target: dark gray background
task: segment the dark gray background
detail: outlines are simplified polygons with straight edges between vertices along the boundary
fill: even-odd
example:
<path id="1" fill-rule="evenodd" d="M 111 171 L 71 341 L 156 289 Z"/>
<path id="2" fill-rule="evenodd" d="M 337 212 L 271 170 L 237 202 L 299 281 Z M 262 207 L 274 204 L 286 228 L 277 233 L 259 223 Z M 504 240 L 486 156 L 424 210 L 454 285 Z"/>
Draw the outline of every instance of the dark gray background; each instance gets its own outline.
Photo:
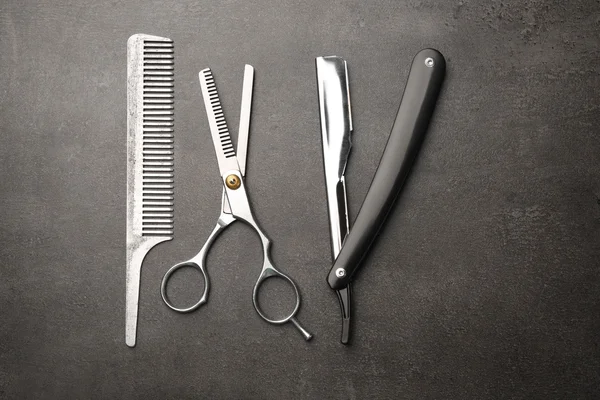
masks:
<path id="1" fill-rule="evenodd" d="M 597 398 L 600 384 L 600 210 L 599 69 L 600 9 L 598 1 L 340 1 L 64 1 L 4 0 L 0 3 L 1 242 L 0 251 L 0 398 L 95 398 L 326 399 L 403 398 L 412 399 Z M 397 109 L 412 57 L 423 47 L 437 47 L 448 59 L 447 78 L 426 140 L 407 185 L 354 285 L 354 339 L 351 348 L 339 345 L 340 318 L 337 300 L 324 281 L 330 262 L 314 64 L 315 56 L 337 54 L 348 60 L 354 119 L 354 146 L 347 172 L 351 219 L 355 219 L 384 147 Z M 176 45 L 176 238 L 150 251 L 143 267 L 138 344 L 133 350 L 124 345 L 126 146 L 126 40 L 137 32 L 171 37 Z M 261 260 L 259 241 L 249 228 L 237 223 L 219 239 L 208 259 L 212 288 L 209 305 L 190 316 L 173 313 L 161 303 L 158 286 L 167 267 L 196 253 L 215 223 L 222 191 L 196 73 L 208 65 L 214 70 L 230 126 L 237 126 L 244 62 L 257 68 L 247 184 L 256 216 L 274 242 L 273 259 L 298 282 L 304 299 L 299 318 L 316 336 L 306 344 L 291 326 L 273 327 L 260 320 L 251 306 L 251 291 Z M 172 283 L 180 304 L 191 301 L 198 276 L 187 270 Z"/>

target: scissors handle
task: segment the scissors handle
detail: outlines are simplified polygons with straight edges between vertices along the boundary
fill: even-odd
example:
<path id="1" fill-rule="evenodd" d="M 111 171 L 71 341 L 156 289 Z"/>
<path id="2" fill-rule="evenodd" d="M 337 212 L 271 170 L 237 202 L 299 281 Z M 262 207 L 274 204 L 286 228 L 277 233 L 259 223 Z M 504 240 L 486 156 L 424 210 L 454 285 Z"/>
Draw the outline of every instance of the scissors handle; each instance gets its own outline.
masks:
<path id="1" fill-rule="evenodd" d="M 266 322 L 277 325 L 290 322 L 297 328 L 304 338 L 308 341 L 312 339 L 313 335 L 304 328 L 301 325 L 295 317 L 300 305 L 300 294 L 297 286 L 291 278 L 279 271 L 273 266 L 270 259 L 265 258 L 266 262 L 254 287 L 253 294 L 253 304 L 256 311 Z M 269 318 L 262 310 L 260 307 L 258 299 L 258 294 L 263 283 L 270 278 L 278 278 L 283 279 L 290 283 L 294 290 L 296 298 L 296 303 L 292 312 L 286 317 L 278 320 Z"/>
<path id="2" fill-rule="evenodd" d="M 301 326 L 295 318 L 300 306 L 300 294 L 297 286 L 293 280 L 275 268 L 271 259 L 270 254 L 271 242 L 262 230 L 255 219 L 252 212 L 245 187 L 244 179 L 239 170 L 232 170 L 223 174 L 224 186 L 227 197 L 234 217 L 248 224 L 256 231 L 260 238 L 263 249 L 263 266 L 261 272 L 253 290 L 253 304 L 259 316 L 269 323 L 278 325 L 290 322 L 296 327 L 307 341 L 311 339 L 312 335 Z M 296 297 L 296 303 L 294 308 L 288 316 L 282 319 L 270 319 L 261 309 L 258 300 L 258 292 L 263 282 L 270 278 L 280 278 L 286 280 L 293 287 Z M 233 176 L 235 177 L 235 186 L 227 180 Z"/>
<path id="3" fill-rule="evenodd" d="M 312 335 L 301 326 L 295 317 L 300 307 L 300 294 L 297 286 L 293 280 L 289 277 L 275 268 L 270 255 L 271 242 L 262 230 L 256 221 L 253 215 L 245 188 L 244 180 L 238 171 L 232 171 L 224 175 L 224 186 L 226 193 L 233 215 L 238 219 L 248 224 L 256 231 L 260 238 L 263 249 L 263 266 L 261 272 L 253 290 L 253 304 L 255 309 L 259 316 L 269 323 L 278 325 L 290 322 L 296 327 L 307 341 L 311 339 Z M 273 319 L 268 317 L 261 309 L 258 300 L 258 292 L 263 282 L 270 278 L 278 278 L 286 280 L 293 287 L 296 297 L 296 303 L 294 308 L 288 316 L 282 319 Z M 227 177 L 231 177 L 235 173 L 237 185 L 232 185 L 228 186 Z"/>
<path id="4" fill-rule="evenodd" d="M 172 266 L 164 275 L 161 284 L 161 295 L 164 302 L 169 308 L 177 312 L 184 313 L 192 312 L 207 302 L 210 285 L 210 282 L 206 271 L 205 264 L 207 254 L 210 248 L 216 239 L 223 230 L 236 220 L 231 214 L 223 213 L 220 216 L 216 225 L 198 254 L 189 260 Z M 167 286 L 168 282 L 174 273 L 178 270 L 187 267 L 195 268 L 200 271 L 204 280 L 204 291 L 200 298 L 196 303 L 189 307 L 183 308 L 176 307 L 170 300 L 167 294 Z"/>

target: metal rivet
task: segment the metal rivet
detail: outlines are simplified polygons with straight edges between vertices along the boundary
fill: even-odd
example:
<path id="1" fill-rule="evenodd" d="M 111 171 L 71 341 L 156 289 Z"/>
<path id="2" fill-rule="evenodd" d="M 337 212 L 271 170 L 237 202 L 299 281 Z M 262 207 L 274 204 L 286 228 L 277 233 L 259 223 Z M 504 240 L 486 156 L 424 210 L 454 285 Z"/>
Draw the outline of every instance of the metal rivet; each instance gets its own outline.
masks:
<path id="1" fill-rule="evenodd" d="M 229 189 L 235 190 L 239 188 L 241 184 L 241 180 L 238 176 L 234 174 L 229 174 L 225 179 L 226 184 Z"/>
<path id="2" fill-rule="evenodd" d="M 433 67 L 434 65 L 434 60 L 431 58 L 429 57 L 425 59 L 425 65 L 428 67 Z"/>
<path id="3" fill-rule="evenodd" d="M 341 278 L 345 276 L 346 275 L 346 271 L 342 268 L 338 268 L 335 273 L 338 278 Z"/>

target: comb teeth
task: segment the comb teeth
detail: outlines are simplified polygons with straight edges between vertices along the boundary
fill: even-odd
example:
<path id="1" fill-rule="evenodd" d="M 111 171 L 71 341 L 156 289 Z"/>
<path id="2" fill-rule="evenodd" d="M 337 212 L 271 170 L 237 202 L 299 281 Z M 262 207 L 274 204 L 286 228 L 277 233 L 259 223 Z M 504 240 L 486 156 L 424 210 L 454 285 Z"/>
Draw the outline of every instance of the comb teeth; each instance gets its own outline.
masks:
<path id="1" fill-rule="evenodd" d="M 204 78 L 209 96 L 211 107 L 217 126 L 220 140 L 223 151 L 226 158 L 234 157 L 236 154 L 224 116 L 217 90 L 214 78 L 210 69 L 206 69 L 201 71 L 204 76 Z"/>
<path id="2" fill-rule="evenodd" d="M 173 42 L 169 40 L 155 40 L 145 39 L 143 45 L 143 113 L 142 131 L 143 135 L 142 148 L 143 161 L 142 166 L 142 236 L 173 236 L 173 220 L 174 158 L 173 154 L 174 122 L 174 53 Z"/>

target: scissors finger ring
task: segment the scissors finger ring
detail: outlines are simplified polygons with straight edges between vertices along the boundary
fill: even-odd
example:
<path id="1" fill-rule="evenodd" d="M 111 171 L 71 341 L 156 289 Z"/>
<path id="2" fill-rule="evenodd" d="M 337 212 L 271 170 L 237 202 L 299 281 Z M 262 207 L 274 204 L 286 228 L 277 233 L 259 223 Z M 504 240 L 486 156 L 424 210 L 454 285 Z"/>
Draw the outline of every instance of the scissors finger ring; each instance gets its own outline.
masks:
<path id="1" fill-rule="evenodd" d="M 198 254 L 188 261 L 177 264 L 171 267 L 164 275 L 161 284 L 161 295 L 164 302 L 169 308 L 175 311 L 183 313 L 187 313 L 195 310 L 207 302 L 209 293 L 210 283 L 205 267 L 206 257 L 210 248 L 220 233 L 232 223 L 236 220 L 231 214 L 228 207 L 223 207 L 221 214 L 216 225 Z M 167 286 L 168 282 L 174 273 L 180 269 L 186 267 L 195 268 L 201 272 L 204 279 L 204 290 L 200 299 L 193 305 L 189 307 L 183 308 L 176 307 L 170 300 L 167 293 Z M 223 203 L 227 202 L 223 193 Z"/>
<path id="2" fill-rule="evenodd" d="M 295 327 L 299 330 L 306 340 L 310 340 L 313 336 L 307 330 L 302 327 L 295 317 L 296 313 L 298 312 L 300 304 L 300 296 L 298 288 L 294 281 L 286 275 L 280 272 L 271 265 L 264 268 L 255 285 L 253 292 L 253 304 L 256 311 L 262 319 L 272 324 L 283 324 L 291 321 Z M 277 278 L 284 279 L 289 283 L 290 283 L 294 290 L 296 298 L 296 303 L 292 312 L 287 317 L 280 319 L 271 319 L 261 310 L 258 298 L 258 293 L 263 283 L 270 278 Z"/>
<path id="3" fill-rule="evenodd" d="M 161 284 L 161 295 L 164 302 L 170 309 L 182 313 L 187 313 L 195 310 L 207 302 L 207 300 L 209 289 L 209 280 L 205 270 L 202 264 L 199 264 L 190 260 L 185 262 L 180 263 L 173 266 L 167 271 L 163 277 Z M 192 306 L 183 308 L 175 306 L 170 300 L 166 290 L 167 284 L 173 273 L 182 268 L 185 268 L 190 267 L 199 270 L 202 274 L 204 281 L 204 290 L 200 299 L 194 304 Z"/>

